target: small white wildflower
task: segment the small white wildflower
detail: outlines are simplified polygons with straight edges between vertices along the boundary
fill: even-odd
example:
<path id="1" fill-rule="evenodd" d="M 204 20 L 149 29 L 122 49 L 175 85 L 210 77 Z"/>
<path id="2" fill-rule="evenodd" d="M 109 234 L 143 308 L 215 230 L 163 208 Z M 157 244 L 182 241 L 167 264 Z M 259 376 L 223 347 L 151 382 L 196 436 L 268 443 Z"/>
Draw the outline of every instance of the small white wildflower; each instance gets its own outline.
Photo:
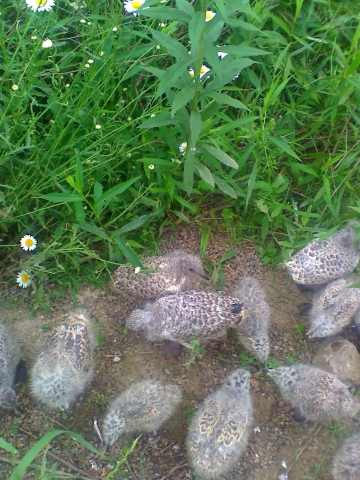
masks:
<path id="1" fill-rule="evenodd" d="M 154 118 L 156 116 L 153 112 L 150 116 L 152 118 Z"/>
<path id="2" fill-rule="evenodd" d="M 102 128 L 103 127 L 99 124 L 96 124 L 95 127 L 95 129 L 99 129 L 98 130 Z"/>
<path id="3" fill-rule="evenodd" d="M 165 28 L 166 27 L 166 23 L 162 22 L 160 23 L 160 27 Z"/>
<path id="4" fill-rule="evenodd" d="M 124 87 L 123 90 L 125 93 L 127 91 L 127 87 Z"/>
<path id="5" fill-rule="evenodd" d="M 160 45 L 156 45 L 156 49 L 159 50 L 160 50 L 161 46 L 160 48 Z"/>
<path id="6" fill-rule="evenodd" d="M 179 147 L 179 152 L 183 155 L 184 155 L 187 149 L 187 142 L 183 142 L 179 145 L 178 149 Z"/>
<path id="7" fill-rule="evenodd" d="M 31 40 L 35 41 L 35 39 L 36 41 L 38 37 L 36 36 L 38 35 L 31 35 Z"/>
<path id="8" fill-rule="evenodd" d="M 93 59 L 89 59 L 88 62 L 89 64 L 93 64 L 94 62 L 94 60 Z"/>
<path id="9" fill-rule="evenodd" d="M 112 29 L 113 32 L 117 32 L 118 30 L 118 29 L 115 25 Z"/>
<path id="10" fill-rule="evenodd" d="M 154 164 L 150 164 L 149 166 L 148 164 L 148 169 L 150 170 L 154 170 L 155 168 Z"/>
<path id="11" fill-rule="evenodd" d="M 80 23 L 85 24 L 86 24 L 86 20 L 84 19 L 80 19 Z"/>
<path id="12" fill-rule="evenodd" d="M 132 121 L 132 117 L 130 116 L 126 118 L 128 119 L 127 120 L 130 122 Z"/>
<path id="13" fill-rule="evenodd" d="M 210 68 L 203 64 L 200 69 L 200 79 L 207 75 L 210 71 Z M 195 73 L 193 69 L 194 68 L 189 68 L 188 72 L 191 77 L 194 77 Z"/>
<path id="14" fill-rule="evenodd" d="M 88 20 L 87 25 L 91 25 L 93 23 L 89 21 Z"/>
<path id="15" fill-rule="evenodd" d="M 16 280 L 17 284 L 22 288 L 27 288 L 31 283 L 31 278 L 30 274 L 25 271 L 22 271 L 18 273 Z"/>
<path id="16" fill-rule="evenodd" d="M 52 40 L 51 40 L 47 38 L 48 39 L 45 39 L 42 43 L 42 48 L 47 49 L 47 48 L 51 48 L 53 45 L 53 44 Z"/>
<path id="17" fill-rule="evenodd" d="M 33 236 L 29 235 L 26 235 L 21 238 L 20 243 L 21 248 L 26 251 L 31 251 L 35 249 L 37 245 L 37 241 Z"/>
<path id="18" fill-rule="evenodd" d="M 103 56 L 104 55 L 104 51 L 100 51 L 100 54 L 98 55 Z"/>
<path id="19" fill-rule="evenodd" d="M 84 66 L 86 67 L 84 68 L 90 68 L 90 64 L 88 63 L 87 62 Z"/>
<path id="20" fill-rule="evenodd" d="M 135 274 L 136 274 L 140 273 L 141 269 L 142 268 L 138 266 L 136 267 L 135 268 Z"/>
<path id="21" fill-rule="evenodd" d="M 220 51 L 219 50 L 217 54 L 218 56 L 222 61 L 228 54 L 228 53 Z"/>
<path id="22" fill-rule="evenodd" d="M 64 86 L 67 88 L 71 87 L 70 86 L 70 84 L 68 83 Z"/>
<path id="23" fill-rule="evenodd" d="M 16 84 L 13 84 L 11 87 L 11 88 L 13 91 L 17 91 L 19 88 L 20 87 Z"/>
<path id="24" fill-rule="evenodd" d="M 50 11 L 53 7 L 55 4 L 55 0 L 26 0 L 26 5 L 34 11 L 39 11 L 37 12 L 46 11 Z"/>
<path id="25" fill-rule="evenodd" d="M 216 13 L 211 10 L 207 10 L 205 14 L 205 21 L 208 22 L 212 20 L 216 15 Z"/>
<path id="26" fill-rule="evenodd" d="M 145 0 L 127 0 L 124 5 L 124 7 L 127 13 L 132 13 L 136 14 L 138 10 L 142 8 L 145 2 Z"/>

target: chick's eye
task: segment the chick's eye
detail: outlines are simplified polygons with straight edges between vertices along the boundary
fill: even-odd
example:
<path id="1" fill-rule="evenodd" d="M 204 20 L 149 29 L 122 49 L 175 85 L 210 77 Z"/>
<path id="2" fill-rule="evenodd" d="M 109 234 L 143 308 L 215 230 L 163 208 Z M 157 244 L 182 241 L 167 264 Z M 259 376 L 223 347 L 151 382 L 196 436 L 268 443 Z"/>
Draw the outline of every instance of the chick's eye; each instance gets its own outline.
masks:
<path id="1" fill-rule="evenodd" d="M 194 269 L 191 267 L 189 267 L 189 271 L 192 272 L 194 272 Z"/>

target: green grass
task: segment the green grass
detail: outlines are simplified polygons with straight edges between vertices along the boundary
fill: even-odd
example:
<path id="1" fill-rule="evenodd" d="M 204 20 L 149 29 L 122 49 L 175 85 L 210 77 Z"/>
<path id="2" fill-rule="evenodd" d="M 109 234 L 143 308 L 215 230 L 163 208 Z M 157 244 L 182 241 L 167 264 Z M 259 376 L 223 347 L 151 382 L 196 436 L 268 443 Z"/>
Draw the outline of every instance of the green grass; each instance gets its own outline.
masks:
<path id="1" fill-rule="evenodd" d="M 22 0 L 3 0 L 0 19 L 1 48 L 0 139 L 0 245 L 5 267 L 4 278 L 13 284 L 16 272 L 24 268 L 33 274 L 38 293 L 47 281 L 68 287 L 84 280 L 99 282 L 118 264 L 127 260 L 137 264 L 140 253 L 157 248 L 159 230 L 172 223 L 194 221 L 206 207 L 236 238 L 253 237 L 265 261 L 277 261 L 317 233 L 331 229 L 360 213 L 358 190 L 360 171 L 359 116 L 360 94 L 359 15 L 348 0 L 254 0 L 249 3 L 239 1 L 195 1 L 196 12 L 211 7 L 218 15 L 206 25 L 187 2 L 179 1 L 175 10 L 146 10 L 138 17 L 124 16 L 121 2 L 90 0 L 76 9 L 71 1 L 59 0 L 52 12 L 32 13 Z M 22 255 L 17 243 L 26 232 L 34 235 L 40 243 L 34 255 Z M 192 81 L 186 70 L 191 65 L 197 70 L 204 61 L 213 68 L 209 79 Z M 227 46 L 228 57 L 219 62 L 214 45 Z M 53 48 L 43 49 L 40 45 L 45 37 L 53 40 Z M 187 140 L 189 147 L 184 157 L 179 152 L 178 145 Z M 202 238 L 204 248 L 209 234 L 204 224 Z M 238 78 L 232 81 L 234 71 L 242 69 Z"/>

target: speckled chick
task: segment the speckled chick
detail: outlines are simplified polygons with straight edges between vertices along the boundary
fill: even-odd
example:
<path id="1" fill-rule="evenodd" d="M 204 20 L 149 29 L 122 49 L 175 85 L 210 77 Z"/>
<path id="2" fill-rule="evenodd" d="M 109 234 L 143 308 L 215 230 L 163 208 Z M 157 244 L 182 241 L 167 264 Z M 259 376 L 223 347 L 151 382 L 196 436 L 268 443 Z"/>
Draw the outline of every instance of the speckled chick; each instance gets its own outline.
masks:
<path id="1" fill-rule="evenodd" d="M 232 295 L 240 300 L 243 305 L 247 308 L 249 315 L 246 322 L 243 322 L 236 330 L 239 341 L 248 351 L 255 355 L 258 360 L 265 362 L 268 358 L 270 351 L 269 329 L 270 325 L 270 308 L 267 302 L 265 293 L 261 285 L 257 279 L 253 277 L 245 277 L 240 279 L 233 291 Z"/>
<path id="2" fill-rule="evenodd" d="M 356 433 L 347 439 L 345 441 L 337 453 L 334 458 L 333 464 L 332 475 L 335 480 L 360 480 L 360 433 Z"/>
<path id="3" fill-rule="evenodd" d="M 147 339 L 151 341 L 164 340 L 171 340 L 187 346 L 187 342 L 195 337 L 201 337 L 205 339 L 217 338 L 224 335 L 228 327 L 238 327 L 247 315 L 247 311 L 237 298 L 220 294 L 216 292 L 198 291 L 191 291 L 163 297 L 154 302 L 146 304 L 143 309 L 137 309 L 132 312 L 127 320 L 127 327 L 132 330 L 142 331 Z"/>
<path id="4" fill-rule="evenodd" d="M 93 352 L 96 345 L 91 323 L 85 310 L 77 309 L 69 314 L 68 320 L 56 328 L 54 332 L 49 338 L 44 348 L 40 353 L 31 371 L 31 389 L 34 397 L 49 408 L 67 410 L 84 391 L 92 380 L 94 368 L 93 359 Z"/>
<path id="5" fill-rule="evenodd" d="M 360 259 L 360 250 L 353 225 L 349 225 L 333 235 L 323 240 L 317 239 L 313 241 L 293 256 L 286 264 L 287 270 L 294 281 L 299 284 L 311 286 L 322 285 L 336 279 L 353 272 L 357 265 Z"/>
<path id="6" fill-rule="evenodd" d="M 309 314 L 311 327 L 308 332 L 309 338 L 316 338 L 325 337 L 338 334 L 345 327 L 349 324 L 356 313 L 360 308 L 360 288 L 354 288 L 353 285 L 359 284 L 360 280 L 354 276 L 350 276 L 336 280 L 332 282 L 319 292 L 315 294 L 312 307 Z"/>
<path id="7" fill-rule="evenodd" d="M 296 409 L 296 413 L 303 419 L 321 423 L 325 423 L 330 421 L 354 417 L 360 410 L 360 400 L 351 395 L 347 385 L 342 382 L 334 375 L 318 368 L 313 366 L 303 364 L 291 365 L 293 366 L 275 368 L 268 371 L 269 376 L 273 379 L 279 388 L 283 398 L 289 402 Z"/>
<path id="8" fill-rule="evenodd" d="M 146 380 L 134 384 L 114 400 L 111 404 L 105 417 L 103 425 L 103 432 L 104 442 L 107 447 L 112 446 L 117 440 L 125 435 L 144 432 L 155 432 L 172 416 L 182 399 L 182 392 L 178 386 L 169 384 L 164 385 L 157 381 L 150 380 Z"/>
<path id="9" fill-rule="evenodd" d="M 13 388 L 15 377 L 16 367 L 20 360 L 20 349 L 17 341 L 6 326 L 0 323 L 0 408 L 7 409 L 13 409 L 16 405 L 16 395 Z"/>
<path id="10" fill-rule="evenodd" d="M 113 273 L 113 282 L 115 289 L 120 290 L 136 299 L 151 300 L 166 295 L 194 289 L 200 288 L 202 282 L 206 277 L 200 258 L 198 256 L 187 253 L 181 250 L 177 250 L 161 256 L 148 257 L 143 261 L 144 269 L 139 271 L 133 267 L 125 266 L 120 267 Z"/>
<path id="11" fill-rule="evenodd" d="M 247 445 L 250 429 L 253 422 L 253 410 L 250 389 L 250 373 L 243 369 L 238 369 L 231 374 L 220 388 L 206 398 L 199 408 L 192 420 L 187 437 L 186 444 L 189 461 L 195 473 L 200 479 L 207 480 L 217 479 L 221 476 L 227 474 L 237 464 Z"/>

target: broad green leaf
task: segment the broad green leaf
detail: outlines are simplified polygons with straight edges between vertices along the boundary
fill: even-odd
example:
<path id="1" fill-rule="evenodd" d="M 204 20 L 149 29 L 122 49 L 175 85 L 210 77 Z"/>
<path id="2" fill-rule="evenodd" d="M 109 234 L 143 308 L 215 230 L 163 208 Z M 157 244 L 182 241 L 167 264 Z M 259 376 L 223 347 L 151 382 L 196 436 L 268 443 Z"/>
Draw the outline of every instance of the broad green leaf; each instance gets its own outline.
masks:
<path id="1" fill-rule="evenodd" d="M 245 207 L 245 211 L 247 210 L 249 203 L 250 200 L 255 186 L 257 174 L 257 163 L 255 162 L 251 173 L 248 181 L 248 185 L 246 197 Z"/>
<path id="2" fill-rule="evenodd" d="M 216 184 L 223 193 L 231 197 L 232 198 L 236 199 L 238 196 L 234 189 L 226 182 L 222 179 L 216 176 L 215 175 L 215 180 Z"/>
<path id="3" fill-rule="evenodd" d="M 82 200 L 77 202 L 73 202 L 72 205 L 72 207 L 74 211 L 76 220 L 78 223 L 82 223 L 85 221 L 86 215 L 86 214 Z"/>
<path id="4" fill-rule="evenodd" d="M 83 193 L 84 189 L 84 178 L 83 165 L 78 155 L 76 158 L 76 167 L 75 174 L 77 189 L 81 193 Z"/>
<path id="5" fill-rule="evenodd" d="M 187 67 L 190 63 L 191 59 L 187 62 L 177 62 L 167 69 L 160 80 L 158 88 L 156 94 L 156 98 L 160 97 L 163 93 L 168 91 L 175 86 L 178 80 L 182 75 L 186 74 L 188 75 L 187 71 Z"/>
<path id="6" fill-rule="evenodd" d="M 177 9 L 182 11 L 188 15 L 191 18 L 194 13 L 194 9 L 190 2 L 186 0 L 176 0 L 176 5 Z"/>
<path id="7" fill-rule="evenodd" d="M 131 231 L 133 231 L 141 227 L 148 221 L 151 216 L 152 215 L 146 214 L 148 215 L 143 215 L 135 218 L 125 225 L 119 229 L 117 229 L 114 233 L 117 235 L 122 235 Z"/>
<path id="8" fill-rule="evenodd" d="M 170 113 L 166 112 L 162 112 L 162 113 L 157 114 L 153 117 L 146 120 L 140 125 L 140 128 L 152 128 L 164 126 L 171 125 L 175 124 L 175 120 L 171 117 Z"/>
<path id="9" fill-rule="evenodd" d="M 204 165 L 199 162 L 196 162 L 196 167 L 201 178 L 207 183 L 213 187 L 214 187 L 215 183 L 214 177 L 213 176 L 210 170 Z"/>
<path id="10" fill-rule="evenodd" d="M 18 454 L 18 450 L 10 443 L 1 437 L 0 438 L 0 448 L 4 450 L 14 456 Z"/>
<path id="11" fill-rule="evenodd" d="M 292 157 L 298 160 L 300 160 L 300 159 L 293 149 L 292 149 L 287 141 L 282 137 L 283 138 L 278 137 L 274 137 L 270 136 L 269 138 L 271 142 L 275 145 L 282 151 L 286 153 Z"/>
<path id="12" fill-rule="evenodd" d="M 172 20 L 185 23 L 189 21 L 190 17 L 187 14 L 180 10 L 166 6 L 162 6 L 160 7 L 154 7 L 146 8 L 141 11 L 141 15 L 160 20 Z"/>
<path id="13" fill-rule="evenodd" d="M 190 150 L 192 149 L 188 149 L 184 160 L 184 186 L 187 193 L 189 194 L 192 192 L 194 180 L 194 170 L 195 166 L 194 157 L 194 153 Z"/>
<path id="14" fill-rule="evenodd" d="M 109 241 L 109 237 L 105 230 L 99 227 L 94 224 L 84 222 L 78 225 L 83 230 L 94 235 L 103 240 L 108 241 Z"/>
<path id="15" fill-rule="evenodd" d="M 43 195 L 40 195 L 40 197 L 53 203 L 64 203 L 77 202 L 82 200 L 82 199 L 80 195 L 76 193 L 71 193 L 65 192 L 63 193 L 51 193 Z"/>
<path id="16" fill-rule="evenodd" d="M 205 20 L 202 15 L 201 11 L 197 11 L 193 16 L 189 24 L 189 35 L 191 47 L 191 53 L 194 59 L 199 57 L 199 49 L 202 45 L 201 38 L 205 28 Z M 195 64 L 194 67 L 195 70 Z"/>
<path id="17" fill-rule="evenodd" d="M 193 98 L 195 94 L 195 87 L 193 86 L 190 87 L 186 86 L 175 94 L 172 104 L 172 109 L 171 114 L 173 118 L 175 114 L 179 109 L 180 109 L 186 106 Z"/>
<path id="18" fill-rule="evenodd" d="M 217 159 L 223 164 L 235 169 L 238 169 L 239 167 L 236 161 L 231 157 L 223 151 L 221 149 L 214 147 L 210 145 L 205 144 L 201 146 L 211 155 Z"/>
<path id="19" fill-rule="evenodd" d="M 201 115 L 199 112 L 195 111 L 191 111 L 190 118 L 190 148 L 195 147 L 200 136 L 202 128 L 202 120 Z"/>
<path id="20" fill-rule="evenodd" d="M 260 49 L 254 47 L 250 47 L 245 44 L 240 44 L 238 45 L 225 45 L 220 47 L 221 52 L 222 51 L 238 57 L 249 57 L 253 56 L 266 55 L 270 54 L 270 52 Z"/>
<path id="21" fill-rule="evenodd" d="M 205 89 L 208 93 L 210 91 L 218 90 L 227 84 L 234 81 L 234 78 L 240 74 L 242 70 L 250 66 L 256 62 L 248 58 L 235 58 L 226 57 L 221 63 L 220 74 L 217 74 L 214 80 L 209 83 Z"/>
<path id="22" fill-rule="evenodd" d="M 214 92 L 209 96 L 214 99 L 217 103 L 224 105 L 232 106 L 232 107 L 244 110 L 250 110 L 243 103 L 236 99 L 226 94 L 222 93 L 218 93 Z"/>
<path id="23" fill-rule="evenodd" d="M 143 267 L 143 266 L 140 260 L 136 254 L 132 249 L 132 248 L 127 245 L 121 237 L 115 234 L 116 235 L 112 235 L 112 238 L 114 242 L 118 247 L 124 256 L 132 265 L 137 266 Z"/>
<path id="24" fill-rule="evenodd" d="M 170 55 L 174 56 L 179 62 L 184 58 L 188 57 L 188 52 L 186 48 L 178 41 L 169 35 L 159 31 L 151 30 L 153 38 L 157 43 L 161 45 L 168 51 Z"/>
<path id="25" fill-rule="evenodd" d="M 138 176 L 131 179 L 121 183 L 111 188 L 105 192 L 104 193 L 101 200 L 101 205 L 105 206 L 112 200 L 117 196 L 125 192 L 132 185 L 142 177 Z"/>

